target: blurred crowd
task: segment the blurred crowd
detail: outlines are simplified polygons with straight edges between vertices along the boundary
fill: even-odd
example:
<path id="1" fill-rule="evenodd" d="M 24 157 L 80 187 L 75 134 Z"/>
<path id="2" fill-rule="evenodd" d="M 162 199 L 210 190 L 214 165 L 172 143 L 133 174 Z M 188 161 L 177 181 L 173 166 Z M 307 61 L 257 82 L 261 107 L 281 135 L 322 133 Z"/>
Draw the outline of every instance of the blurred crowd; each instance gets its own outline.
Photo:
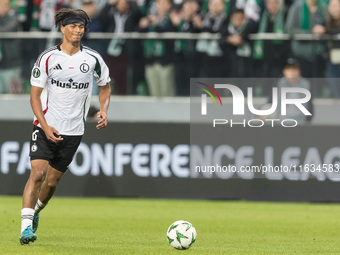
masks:
<path id="1" fill-rule="evenodd" d="M 87 33 L 102 32 L 116 33 L 127 32 L 154 32 L 158 33 L 169 32 L 197 33 L 206 32 L 221 34 L 221 39 L 201 39 L 195 40 L 173 39 L 89 39 L 85 33 L 83 44 L 95 49 L 102 55 L 110 69 L 113 95 L 189 96 L 190 91 L 190 78 L 202 77 L 207 78 L 227 77 L 240 78 L 262 77 L 267 78 L 278 78 L 283 76 L 283 69 L 287 59 L 292 57 L 298 61 L 302 77 L 315 78 L 326 78 L 327 84 L 312 84 L 315 96 L 340 98 L 340 85 L 335 82 L 340 76 L 340 40 L 250 40 L 248 35 L 253 33 L 335 35 L 340 33 L 340 0 L 157 0 L 0 0 L 0 32 L 27 31 L 58 31 L 54 26 L 54 14 L 62 7 L 79 8 L 85 10 L 92 20 Z M 0 39 L 0 93 L 30 93 L 29 77 L 34 62 L 40 52 L 59 41 L 51 38 L 45 39 Z M 266 87 L 258 87 L 258 95 L 268 95 L 270 89 Z"/>

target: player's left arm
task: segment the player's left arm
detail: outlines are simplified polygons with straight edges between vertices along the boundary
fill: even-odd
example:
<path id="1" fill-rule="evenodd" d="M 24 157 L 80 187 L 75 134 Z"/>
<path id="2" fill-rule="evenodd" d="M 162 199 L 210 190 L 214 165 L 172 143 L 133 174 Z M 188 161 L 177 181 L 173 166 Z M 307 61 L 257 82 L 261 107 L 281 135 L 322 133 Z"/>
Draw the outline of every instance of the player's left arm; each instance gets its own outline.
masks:
<path id="1" fill-rule="evenodd" d="M 104 86 L 98 86 L 99 90 L 99 95 L 100 111 L 98 111 L 97 116 L 97 117 L 101 119 L 98 122 L 98 126 L 97 124 L 96 128 L 99 129 L 106 127 L 108 123 L 107 113 L 109 106 L 110 102 L 110 98 L 111 92 L 110 83 L 108 83 Z"/>

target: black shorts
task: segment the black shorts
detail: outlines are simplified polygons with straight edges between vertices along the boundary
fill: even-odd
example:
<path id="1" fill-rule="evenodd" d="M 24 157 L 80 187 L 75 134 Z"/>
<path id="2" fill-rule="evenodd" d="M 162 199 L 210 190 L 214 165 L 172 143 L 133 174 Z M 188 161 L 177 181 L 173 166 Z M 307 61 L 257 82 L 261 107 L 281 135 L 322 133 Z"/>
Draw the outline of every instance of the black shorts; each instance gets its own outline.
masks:
<path id="1" fill-rule="evenodd" d="M 61 135 L 63 139 L 61 142 L 55 143 L 48 140 L 44 132 L 40 127 L 34 126 L 31 138 L 30 145 L 30 154 L 31 160 L 40 159 L 47 160 L 51 166 L 57 170 L 62 172 L 66 172 L 70 163 L 71 163 L 74 155 L 82 139 L 82 135 L 78 136 L 71 136 Z"/>

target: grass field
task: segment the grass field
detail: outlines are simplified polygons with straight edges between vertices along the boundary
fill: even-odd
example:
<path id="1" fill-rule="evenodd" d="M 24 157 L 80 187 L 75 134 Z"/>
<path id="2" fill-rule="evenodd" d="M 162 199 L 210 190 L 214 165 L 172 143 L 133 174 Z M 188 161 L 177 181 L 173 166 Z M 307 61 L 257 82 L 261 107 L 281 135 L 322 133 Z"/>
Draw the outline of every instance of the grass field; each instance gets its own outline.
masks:
<path id="1" fill-rule="evenodd" d="M 186 200 L 126 199 L 82 198 L 53 198 L 49 204 L 41 213 L 39 227 L 37 232 L 38 240 L 30 245 L 19 245 L 21 198 L 10 196 L 0 196 L 0 254 L 45 254 L 150 254 L 154 255 L 171 254 L 340 254 L 340 205 L 336 204 L 278 203 Z M 198 234 L 196 243 L 188 250 L 179 251 L 174 249 L 166 242 L 166 230 L 171 223 L 181 219 L 190 221 L 195 227 Z"/>

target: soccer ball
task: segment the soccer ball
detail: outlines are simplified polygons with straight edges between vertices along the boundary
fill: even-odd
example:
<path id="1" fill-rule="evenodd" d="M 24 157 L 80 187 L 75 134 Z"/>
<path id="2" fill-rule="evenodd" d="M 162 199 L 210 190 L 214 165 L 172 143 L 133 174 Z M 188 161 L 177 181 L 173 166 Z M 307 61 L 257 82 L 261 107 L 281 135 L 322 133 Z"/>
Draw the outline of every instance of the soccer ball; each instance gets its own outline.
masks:
<path id="1" fill-rule="evenodd" d="M 176 249 L 182 250 L 183 249 L 187 249 L 191 247 L 196 240 L 197 234 L 195 229 L 191 223 L 187 221 L 180 220 L 171 224 L 167 231 L 167 239 L 170 245 Z"/>

